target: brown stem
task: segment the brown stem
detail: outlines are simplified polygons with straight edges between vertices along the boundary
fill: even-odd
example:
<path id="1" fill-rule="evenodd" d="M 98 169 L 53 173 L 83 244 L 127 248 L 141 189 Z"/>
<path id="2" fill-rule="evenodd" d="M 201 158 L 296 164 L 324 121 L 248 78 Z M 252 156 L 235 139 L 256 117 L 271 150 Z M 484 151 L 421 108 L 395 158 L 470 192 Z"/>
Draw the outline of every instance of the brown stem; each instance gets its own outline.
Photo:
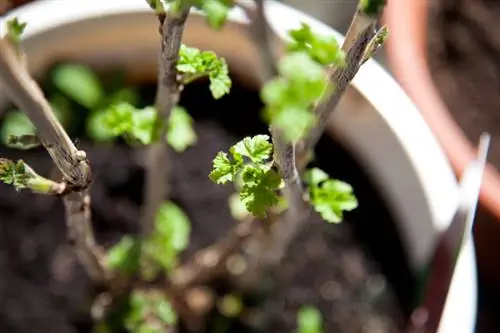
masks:
<path id="1" fill-rule="evenodd" d="M 66 213 L 66 222 L 68 230 L 68 237 L 70 242 L 75 248 L 76 254 L 86 269 L 91 278 L 98 283 L 104 284 L 108 279 L 107 273 L 100 261 L 101 256 L 98 252 L 91 223 L 90 196 L 87 189 L 80 192 L 70 192 L 63 196 L 63 200 Z"/>
<path id="2" fill-rule="evenodd" d="M 91 179 L 90 167 L 87 160 L 84 152 L 77 149 L 55 116 L 50 105 L 44 96 L 43 92 L 29 74 L 26 67 L 10 42 L 5 38 L 0 40 L 0 73 L 3 89 L 9 97 L 29 118 L 34 125 L 37 131 L 37 136 L 42 144 L 47 150 L 67 181 L 76 186 L 83 188 L 88 187 Z"/>
<path id="3" fill-rule="evenodd" d="M 169 150 L 165 138 L 167 125 L 172 109 L 178 102 L 181 88 L 178 82 L 176 66 L 185 24 L 189 13 L 189 9 L 185 9 L 180 14 L 175 16 L 171 13 L 159 15 L 160 22 L 161 44 L 161 49 L 157 90 L 155 102 L 158 114 L 155 137 L 158 140 L 148 148 L 148 160 L 146 166 L 145 206 L 144 206 L 141 226 L 143 235 L 149 234 L 154 229 L 154 222 L 158 209 L 168 193 L 168 154 Z"/>
<path id="4" fill-rule="evenodd" d="M 306 156 L 315 146 L 325 130 L 328 119 L 338 104 L 346 89 L 364 62 L 367 48 L 375 37 L 377 38 L 379 18 L 374 18 L 366 15 L 359 5 L 345 38 L 342 49 L 346 54 L 345 66 L 332 68 L 329 73 L 330 81 L 335 85 L 335 90 L 326 103 L 317 105 L 314 111 L 317 117 L 317 123 L 310 131 L 299 147 L 298 152 L 301 168 L 305 167 Z"/>
<path id="5" fill-rule="evenodd" d="M 9 97 L 29 118 L 36 128 L 38 139 L 47 150 L 56 165 L 63 175 L 67 185 L 63 197 L 66 209 L 66 216 L 69 238 L 74 245 L 78 256 L 91 278 L 98 283 L 104 283 L 106 279 L 105 270 L 102 266 L 96 251 L 96 246 L 92 230 L 90 215 L 90 199 L 88 195 L 88 188 L 91 178 L 90 166 L 85 153 L 76 148 L 55 116 L 41 89 L 30 75 L 27 69 L 11 43 L 6 39 L 0 39 L 0 80 L 4 90 Z"/>

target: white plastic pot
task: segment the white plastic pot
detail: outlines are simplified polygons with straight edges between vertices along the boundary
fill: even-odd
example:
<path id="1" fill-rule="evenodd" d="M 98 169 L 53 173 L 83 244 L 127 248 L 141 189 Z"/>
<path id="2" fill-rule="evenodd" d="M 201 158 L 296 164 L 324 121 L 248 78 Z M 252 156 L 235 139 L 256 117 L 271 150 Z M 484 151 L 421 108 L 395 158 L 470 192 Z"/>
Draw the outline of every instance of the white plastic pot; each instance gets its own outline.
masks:
<path id="1" fill-rule="evenodd" d="M 438 231 L 446 227 L 454 211 L 457 200 L 457 183 L 447 160 L 431 132 L 410 100 L 385 70 L 374 61 L 368 61 L 358 73 L 329 123 L 327 130 L 352 151 L 377 184 L 397 222 L 411 265 L 416 271 L 421 268 L 432 248 Z M 54 61 L 63 58 L 84 62 L 99 68 L 112 67 L 126 67 L 138 78 L 155 76 L 159 45 L 158 22 L 144 0 L 42 0 L 10 13 L 29 23 L 23 41 L 31 73 L 41 74 Z M 229 22 L 221 32 L 211 30 L 200 15 L 191 15 L 186 29 L 184 42 L 197 47 L 209 49 L 226 58 L 233 71 L 252 85 L 260 84 L 258 76 L 258 55 L 249 38 L 246 27 L 247 20 L 241 11 L 233 10 Z M 472 241 L 470 237 L 460 256 L 439 333 L 473 333 L 476 315 L 476 267 Z M 288 30 L 306 21 L 316 32 L 343 37 L 330 28 L 310 17 L 277 2 L 268 2 L 266 11 L 273 28 L 279 37 L 284 39 Z M 0 94 L 0 107 L 8 101 Z"/>

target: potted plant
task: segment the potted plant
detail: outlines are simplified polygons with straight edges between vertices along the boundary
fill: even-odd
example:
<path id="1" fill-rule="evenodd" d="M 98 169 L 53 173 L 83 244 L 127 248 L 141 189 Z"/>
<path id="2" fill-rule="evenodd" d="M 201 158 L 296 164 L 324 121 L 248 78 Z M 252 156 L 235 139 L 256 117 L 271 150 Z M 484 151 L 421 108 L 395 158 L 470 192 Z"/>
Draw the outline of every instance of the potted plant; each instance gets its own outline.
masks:
<path id="1" fill-rule="evenodd" d="M 267 322 L 252 311 L 243 311 L 247 316 L 241 315 L 239 299 L 224 289 L 214 288 L 212 276 L 228 279 L 233 289 L 240 292 L 255 291 L 255 285 L 262 287 L 261 283 L 254 283 L 261 277 L 262 261 L 271 272 L 284 267 L 279 264 L 282 256 L 287 253 L 288 244 L 304 229 L 299 228 L 305 220 L 301 216 L 307 212 L 303 196 L 294 191 L 286 191 L 289 210 L 283 210 L 282 199 L 275 192 L 280 189 L 282 177 L 287 189 L 304 186 L 293 174 L 291 180 L 286 173 L 281 176 L 280 169 L 276 170 L 263 157 L 270 157 L 270 150 L 286 153 L 290 149 L 282 149 L 275 132 L 273 145 L 265 135 L 256 136 L 252 134 L 229 151 L 225 151 L 217 155 L 211 177 L 216 182 L 236 180 L 236 189 L 246 205 L 246 210 L 261 217 L 266 213 L 266 219 L 271 225 L 269 231 L 244 211 L 245 218 L 235 226 L 228 226 L 229 232 L 222 236 L 221 240 L 204 238 L 199 246 L 213 240 L 215 245 L 204 250 L 187 252 L 188 258 L 179 262 L 176 255 L 187 247 L 190 228 L 179 206 L 168 202 L 163 205 L 165 188 L 156 188 L 169 183 L 159 181 L 165 168 L 180 172 L 186 167 L 188 174 L 181 178 L 187 184 L 179 183 L 173 187 L 193 186 L 189 179 L 200 177 L 200 170 L 194 171 L 186 166 L 175 166 L 175 161 L 165 165 L 162 155 L 166 153 L 166 144 L 161 140 L 145 148 L 134 149 L 134 153 L 125 154 L 123 149 L 118 149 L 128 162 L 138 160 L 133 167 L 120 165 L 119 159 L 103 162 L 99 168 L 93 168 L 96 180 L 92 185 L 95 193 L 106 193 L 94 197 L 94 214 L 99 217 L 100 200 L 109 200 L 109 192 L 117 192 L 132 188 L 132 183 L 120 184 L 119 178 L 133 178 L 138 165 L 146 169 L 145 183 L 148 190 L 144 196 L 142 232 L 139 237 L 115 237 L 105 251 L 92 240 L 90 222 L 87 217 L 89 206 L 86 194 L 88 161 L 85 156 L 64 133 L 48 104 L 43 101 L 44 121 L 50 120 L 52 131 L 56 130 L 65 147 L 55 146 L 41 129 L 40 119 L 33 113 L 35 106 L 24 104 L 38 94 L 35 89 L 22 99 L 15 96 L 19 91 L 15 86 L 6 84 L 7 94 L 0 96 L 5 107 L 11 98 L 29 117 L 37 130 L 36 135 L 20 135 L 10 138 L 10 143 L 20 144 L 24 146 L 40 142 L 48 149 L 64 177 L 64 182 L 58 182 L 40 176 L 34 170 L 42 174 L 39 168 L 30 168 L 23 162 L 17 163 L 11 160 L 2 160 L 7 170 L 23 173 L 26 177 L 17 178 L 11 177 L 6 180 L 36 191 L 54 192 L 65 197 L 68 229 L 78 257 L 92 279 L 99 286 L 97 299 L 92 292 L 88 301 L 92 303 L 94 320 L 109 324 L 106 310 L 121 308 L 115 303 L 125 297 L 128 301 L 128 307 L 151 310 L 152 323 L 133 311 L 125 311 L 127 316 L 121 318 L 120 324 L 124 325 L 123 318 L 129 318 L 128 325 L 136 328 L 145 321 L 153 326 L 159 325 L 166 329 L 174 329 L 175 318 L 192 329 L 205 325 L 203 314 L 214 306 L 228 318 L 235 314 L 251 322 Z M 341 51 L 333 39 L 320 36 L 333 36 L 342 39 L 327 27 L 285 6 L 269 1 L 264 14 L 261 2 L 257 7 L 244 5 L 229 12 L 229 20 L 220 31 L 209 28 L 205 19 L 197 12 L 193 12 L 184 31 L 183 43 L 199 48 L 194 49 L 176 44 L 163 49 L 163 54 L 178 50 L 180 57 L 174 69 L 180 77 L 167 76 L 175 86 L 164 87 L 165 79 L 157 85 L 168 92 L 158 94 L 164 97 L 173 92 L 176 101 L 179 97 L 178 80 L 198 79 L 198 74 L 208 75 L 212 80 L 212 92 L 216 97 L 227 90 L 229 82 L 224 62 L 211 53 L 200 50 L 213 50 L 217 56 L 224 57 L 232 73 L 250 88 L 257 88 L 265 83 L 262 97 L 268 108 L 267 119 L 271 119 L 273 130 L 283 131 L 284 137 L 298 135 L 303 131 L 287 132 L 297 124 L 307 123 L 306 119 L 282 127 L 278 126 L 275 119 L 279 99 L 273 99 L 272 88 L 279 88 L 280 81 L 269 79 L 276 74 L 265 76 L 267 72 L 275 69 L 273 50 L 286 54 L 285 61 L 289 55 L 298 56 L 299 64 L 289 63 L 293 70 L 287 74 L 300 74 L 300 68 L 308 63 L 318 65 L 327 57 L 330 62 L 336 62 L 339 71 L 355 64 L 355 72 L 363 62 L 363 65 L 352 82 L 352 87 L 346 88 L 350 78 L 343 85 L 338 85 L 332 93 L 340 95 L 346 89 L 344 97 L 331 120 L 327 122 L 326 111 L 330 112 L 338 101 L 330 98 L 330 107 L 326 107 L 320 115 L 323 119 L 320 132 L 328 125 L 329 131 L 352 152 L 378 185 L 380 195 L 389 202 L 391 213 L 395 215 L 411 268 L 417 272 L 427 260 L 438 231 L 444 229 L 454 209 L 456 197 L 456 184 L 444 158 L 428 129 L 410 102 L 391 79 L 378 65 L 367 59 L 373 49 L 362 47 L 363 53 L 357 55 L 358 60 L 353 62 L 353 50 L 362 46 L 357 23 L 369 22 L 368 29 L 364 29 L 364 42 L 372 46 L 379 45 L 373 43 L 383 30 L 374 29 L 375 20 L 364 14 L 366 3 L 362 3 L 350 31 L 347 35 Z M 10 21 L 14 28 L 21 30 L 22 22 L 28 22 L 21 46 L 26 56 L 30 71 L 40 78 L 52 62 L 64 58 L 89 65 L 98 71 L 114 68 L 125 68 L 129 79 L 135 83 L 148 81 L 155 76 L 158 69 L 156 65 L 160 39 L 157 34 L 159 18 L 163 28 L 174 32 L 176 43 L 180 42 L 180 36 L 176 35 L 182 25 L 172 26 L 173 22 L 181 23 L 185 17 L 165 21 L 163 8 L 155 7 L 157 14 L 143 2 L 131 1 L 86 2 L 72 1 L 61 3 L 46 1 L 33 4 L 12 13 L 9 20 L 15 15 L 22 21 Z M 131 103 L 116 104 L 102 98 L 101 93 L 87 90 L 90 85 L 78 85 L 74 75 L 69 75 L 73 80 L 61 80 L 64 75 L 59 72 L 59 82 L 67 82 L 61 86 L 55 78 L 51 84 L 58 86 L 59 91 L 75 97 L 85 92 L 106 110 L 99 113 L 107 116 L 94 124 L 106 124 L 105 134 L 124 137 L 130 145 L 136 146 L 138 141 L 149 144 L 151 140 L 151 115 L 157 114 L 153 108 L 139 109 Z M 459 313 L 469 313 L 454 331 L 471 332 L 474 319 L 475 296 L 474 289 L 469 287 L 474 278 L 473 252 L 469 245 L 462 253 L 452 285 L 442 326 L 450 328 L 451 319 Z M 325 174 L 316 169 L 307 173 L 312 192 L 305 198 L 312 202 L 321 198 L 320 194 L 325 184 L 335 184 L 344 190 L 340 207 L 347 209 L 355 207 L 356 203 L 349 186 L 342 182 L 325 180 Z M 170 117 L 170 128 L 160 123 L 157 128 L 159 132 L 168 131 L 181 132 L 181 146 L 193 139 L 193 132 L 189 130 L 189 115 L 177 107 Z M 116 203 L 111 214 L 131 224 L 124 231 L 129 232 L 137 225 L 138 213 L 130 209 L 130 202 L 114 199 Z M 257 194 L 249 193 L 249 185 L 244 182 L 259 180 L 247 172 L 253 170 L 258 173 L 265 171 L 265 176 L 277 181 L 262 185 L 265 192 Z M 213 8 L 202 8 L 213 25 L 221 24 L 224 17 L 220 12 L 228 4 L 212 2 Z M 7 53 L 11 62 L 4 69 L 12 74 L 24 73 L 19 79 L 28 79 L 22 63 L 14 52 Z M 208 235 L 215 226 L 206 222 L 211 220 L 207 210 L 201 210 L 199 217 L 190 221 Z M 301 313 L 300 325 L 318 325 L 317 312 L 306 307 Z M 324 210 L 329 204 L 315 206 L 325 219 L 338 220 L 341 211 Z M 192 187 L 187 196 L 193 200 L 197 198 L 206 206 L 214 202 L 206 199 L 209 195 L 200 191 L 201 199 Z M 314 134 L 307 145 L 297 144 L 294 149 L 304 152 L 319 138 L 319 132 L 307 132 Z M 129 275 L 134 253 L 140 253 L 139 268 L 133 265 L 133 273 L 139 276 L 138 280 L 131 279 Z M 277 41 L 288 41 L 295 39 L 297 43 L 288 46 L 310 51 L 303 53 L 284 48 Z M 262 40 L 269 32 L 258 30 L 268 26 L 276 35 L 269 45 Z M 296 167 L 303 169 L 309 156 L 298 153 Z M 56 266 L 55 270 L 59 279 L 65 279 L 64 266 Z M 451 302 L 459 295 L 463 300 L 464 290 L 469 291 L 467 302 Z M 237 202 L 231 206 L 236 216 L 241 216 L 241 206 Z M 88 156 L 94 156 L 110 154 L 110 146 Z M 243 179 L 230 173 L 225 173 L 229 170 L 245 171 Z M 322 45 L 329 48 L 327 53 L 310 53 Z M 205 146 L 195 151 L 202 164 L 204 160 L 200 154 L 209 147 Z M 172 105 L 166 108 L 164 103 L 172 101 L 158 99 L 157 103 L 164 105 L 156 109 L 172 109 Z M 240 165 L 242 155 L 247 154 L 251 163 Z M 150 285 L 156 286 L 153 291 L 161 285 L 162 294 L 151 293 Z M 167 277 L 158 274 L 158 262 L 166 272 Z M 208 134 L 199 142 L 208 143 L 214 138 Z M 215 196 L 221 190 L 214 184 L 210 191 Z M 175 129 L 175 116 L 183 127 Z M 214 110 L 209 109 L 204 115 L 213 117 Z M 279 156 L 275 162 L 279 168 L 283 168 Z M 82 219 L 73 225 L 72 215 Z M 76 159 L 70 165 L 66 163 L 69 156 Z M 10 46 L 17 35 L 10 33 Z M 200 73 L 198 66 L 213 66 L 201 68 L 208 72 Z M 61 12 L 60 18 L 47 14 Z M 403 118 L 398 111 L 402 109 L 407 110 Z M 234 119 L 229 127 L 236 127 L 238 123 Z M 132 189 L 135 195 L 140 192 L 140 187 Z M 287 161 L 290 156 L 284 153 L 281 157 Z M 281 222 L 283 217 L 287 217 L 288 225 Z M 254 119 L 259 118 L 257 104 Z M 261 155 L 256 156 L 258 147 L 262 148 Z M 242 251 L 242 245 L 248 245 L 247 252 Z M 327 327 L 333 324 L 327 315 Z M 173 54 L 169 59 L 176 61 L 178 57 Z M 209 169 L 202 178 L 208 180 Z M 174 139 L 170 139 L 170 146 L 175 147 Z M 286 123 L 292 116 L 281 118 Z M 240 274 L 242 269 L 246 272 L 259 274 Z M 286 61 L 279 68 L 286 70 Z M 11 191 L 7 198 L 16 198 Z M 315 48 L 309 49 L 314 43 L 320 43 Z M 94 222 L 94 227 L 99 230 L 99 223 Z M 79 104 L 85 106 L 85 101 L 80 99 Z M 160 61 L 160 66 L 165 66 L 166 61 Z M 133 118 L 136 113 L 144 118 Z M 249 251 L 256 248 L 251 244 L 257 244 L 257 251 Z M 372 81 L 375 76 L 377 80 L 376 86 Z M 189 84 L 183 93 L 188 94 Z M 223 205 L 218 211 L 228 209 Z M 160 207 L 160 214 L 153 214 Z M 44 206 L 43 202 L 32 206 Z M 348 256 L 345 260 L 358 258 Z M 419 137 L 419 142 L 415 142 L 414 137 Z M 177 239 L 168 239 L 174 234 Z M 291 204 L 292 200 L 297 200 L 297 204 Z M 242 242 L 244 238 L 253 242 Z M 235 141 L 224 147 L 233 146 Z M 289 36 L 291 29 L 296 32 Z M 188 107 L 189 112 L 197 112 Z M 429 165 L 429 160 L 433 161 L 434 165 Z M 176 172 L 169 177 L 177 177 Z M 4 45 L 5 50 L 13 51 Z M 157 281 L 148 281 L 154 277 Z M 65 220 L 61 215 L 59 221 Z M 62 259 L 54 261 L 59 264 Z M 284 140 L 288 146 L 290 141 Z M 267 206 L 271 202 L 272 209 Z M 64 250 L 61 255 L 65 259 Z M 223 266 L 216 263 L 229 264 Z M 298 42 L 304 37 L 303 43 Z M 176 9 L 186 9 L 182 6 Z M 10 150 L 9 156 L 14 156 Z M 262 52 L 261 59 L 258 51 Z M 7 76 L 2 76 L 5 81 Z M 264 241 L 270 239 L 270 243 Z"/>

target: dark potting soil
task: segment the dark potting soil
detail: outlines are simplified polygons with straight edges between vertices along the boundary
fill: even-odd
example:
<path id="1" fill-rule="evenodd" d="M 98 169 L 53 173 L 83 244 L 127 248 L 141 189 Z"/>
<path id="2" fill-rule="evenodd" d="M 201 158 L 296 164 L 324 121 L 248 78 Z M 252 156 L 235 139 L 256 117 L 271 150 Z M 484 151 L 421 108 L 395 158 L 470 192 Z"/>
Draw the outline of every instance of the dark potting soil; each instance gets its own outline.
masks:
<path id="1" fill-rule="evenodd" d="M 352 158 L 330 139 L 324 137 L 318 147 L 316 163 L 333 176 L 350 182 L 354 186 L 361 208 L 346 215 L 346 222 L 339 225 L 329 225 L 314 215 L 287 255 L 276 277 L 276 286 L 260 308 L 266 332 L 287 333 L 295 331 L 297 309 L 303 305 L 316 305 L 325 317 L 325 332 L 363 333 L 396 332 L 407 312 L 412 286 L 400 243 L 384 204 Z M 17 193 L 10 187 L 0 184 L 0 333 L 63 333 L 90 332 L 88 309 L 91 299 L 91 284 L 66 241 L 64 218 L 61 201 L 53 197 L 32 195 L 26 192 Z M 185 255 L 212 243 L 236 223 L 232 218 L 227 207 L 227 198 L 232 192 L 231 187 L 214 185 L 207 177 L 213 158 L 218 151 L 225 150 L 243 136 L 266 131 L 266 127 L 258 121 L 259 100 L 257 94 L 236 86 L 231 95 L 217 102 L 211 99 L 206 84 L 193 84 L 183 92 L 183 103 L 196 119 L 196 131 L 199 137 L 199 143 L 182 154 L 174 154 L 171 184 L 172 199 L 186 210 L 193 226 L 190 248 Z M 88 152 L 95 175 L 92 187 L 92 205 L 94 226 L 99 243 L 108 246 L 117 241 L 123 234 L 136 232 L 142 198 L 143 169 L 136 153 L 125 145 L 97 146 L 82 140 L 80 147 Z M 55 174 L 55 170 L 46 153 L 41 149 L 25 152 L 10 150 L 0 147 L 0 155 L 9 158 L 22 157 L 43 175 Z M 144 95 L 149 99 L 152 89 L 147 88 Z M 233 332 L 244 332 L 241 327 Z M 209 330 L 216 333 L 225 331 Z"/>

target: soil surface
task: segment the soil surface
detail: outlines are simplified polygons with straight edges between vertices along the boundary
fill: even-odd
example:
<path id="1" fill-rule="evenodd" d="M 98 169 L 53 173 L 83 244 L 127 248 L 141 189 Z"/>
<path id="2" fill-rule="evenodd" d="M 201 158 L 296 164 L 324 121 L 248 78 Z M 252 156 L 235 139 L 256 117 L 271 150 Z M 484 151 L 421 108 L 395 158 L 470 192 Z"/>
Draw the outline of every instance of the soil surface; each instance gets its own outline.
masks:
<path id="1" fill-rule="evenodd" d="M 325 332 L 363 333 L 396 332 L 406 313 L 412 285 L 399 242 L 390 218 L 382 202 L 352 158 L 330 139 L 324 138 L 318 148 L 317 163 L 331 174 L 352 184 L 360 201 L 360 208 L 346 216 L 348 222 L 332 226 L 314 216 L 283 262 L 276 280 L 276 286 L 260 309 L 264 316 L 264 332 L 282 333 L 295 331 L 297 309 L 303 305 L 316 305 L 325 317 Z M 55 197 L 36 196 L 26 192 L 16 193 L 11 187 L 0 184 L 0 332 L 19 333 L 36 333 L 41 332 L 62 333 L 91 332 L 88 311 L 92 286 L 66 241 L 64 218 L 61 201 Z M 225 150 L 240 137 L 266 131 L 265 126 L 258 121 L 259 100 L 256 94 L 236 87 L 230 96 L 217 102 L 213 101 L 205 84 L 194 84 L 183 93 L 183 103 L 195 117 L 199 143 L 184 153 L 175 155 L 171 185 L 172 199 L 186 210 L 193 225 L 191 246 L 187 254 L 213 242 L 234 224 L 226 204 L 232 188 L 214 185 L 207 177 L 212 159 L 219 150 Z M 93 220 L 98 241 L 107 246 L 117 241 L 123 234 L 136 232 L 142 196 L 143 169 L 138 154 L 124 145 L 95 146 L 82 139 L 81 148 L 87 150 L 96 176 L 92 188 Z M 22 157 L 44 176 L 57 174 L 46 153 L 41 148 L 24 153 L 0 147 L 0 155 L 11 158 Z M 144 96 L 149 99 L 151 90 L 146 88 Z"/>

